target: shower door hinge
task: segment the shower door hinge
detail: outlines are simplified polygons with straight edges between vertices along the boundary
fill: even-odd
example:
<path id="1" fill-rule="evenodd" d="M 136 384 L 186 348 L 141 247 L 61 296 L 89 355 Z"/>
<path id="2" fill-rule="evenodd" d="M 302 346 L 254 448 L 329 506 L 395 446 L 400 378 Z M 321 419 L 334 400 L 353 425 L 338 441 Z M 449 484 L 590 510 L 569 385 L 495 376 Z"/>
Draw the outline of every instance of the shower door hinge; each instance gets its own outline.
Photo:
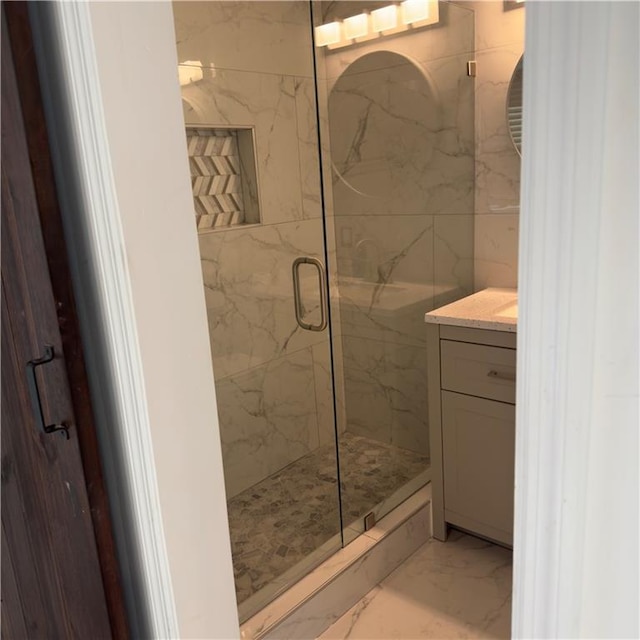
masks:
<path id="1" fill-rule="evenodd" d="M 476 66 L 477 68 L 477 64 L 475 60 L 471 60 L 467 62 L 467 75 L 470 77 L 476 77 L 477 73 Z"/>
<path id="2" fill-rule="evenodd" d="M 364 518 L 364 531 L 368 531 L 373 528 L 376 524 L 376 517 L 374 512 L 369 512 Z"/>

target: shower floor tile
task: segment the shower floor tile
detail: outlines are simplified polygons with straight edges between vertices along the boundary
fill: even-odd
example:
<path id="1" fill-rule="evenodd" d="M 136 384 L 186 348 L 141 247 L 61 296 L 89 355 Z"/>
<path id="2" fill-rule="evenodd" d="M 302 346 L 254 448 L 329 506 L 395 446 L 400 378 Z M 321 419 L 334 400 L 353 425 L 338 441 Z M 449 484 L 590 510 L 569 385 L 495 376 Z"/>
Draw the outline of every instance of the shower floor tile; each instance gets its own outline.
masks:
<path id="1" fill-rule="evenodd" d="M 337 493 L 335 448 L 329 444 L 314 451 L 229 500 L 228 509 L 237 599 L 242 602 L 303 560 L 311 553 L 340 531 L 340 518 Z M 375 506 L 428 467 L 428 458 L 414 452 L 348 433 L 340 435 L 341 477 L 345 525 L 362 517 Z"/>

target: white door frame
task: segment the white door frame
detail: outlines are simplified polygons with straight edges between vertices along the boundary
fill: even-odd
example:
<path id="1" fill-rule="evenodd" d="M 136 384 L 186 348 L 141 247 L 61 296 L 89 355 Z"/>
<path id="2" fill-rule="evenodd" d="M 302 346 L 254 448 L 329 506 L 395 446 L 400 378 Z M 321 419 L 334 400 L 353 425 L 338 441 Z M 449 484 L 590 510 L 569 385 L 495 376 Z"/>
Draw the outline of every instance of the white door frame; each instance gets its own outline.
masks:
<path id="1" fill-rule="evenodd" d="M 638 2 L 530 2 L 526 15 L 523 156 L 519 261 L 519 295 L 515 521 L 514 554 L 513 635 L 520 638 L 638 637 L 638 207 L 639 21 Z"/>
<path id="2" fill-rule="evenodd" d="M 637 187 L 638 41 L 638 3 L 532 2 L 527 4 L 523 169 L 520 230 L 516 496 L 513 637 L 637 636 L 638 441 L 637 437 L 638 339 Z M 110 392 L 97 395 L 116 432 L 125 479 L 114 484 L 133 506 L 128 540 L 135 540 L 151 635 L 158 637 L 235 637 L 237 628 L 215 404 L 197 402 L 200 391 L 213 389 L 203 301 L 195 290 L 200 284 L 196 242 L 187 238 L 192 221 L 158 225 L 146 242 L 138 220 L 146 205 L 127 184 L 128 171 L 140 168 L 126 158 L 126 135 L 134 133 L 117 101 L 125 99 L 129 117 L 150 136 L 161 130 L 167 157 L 161 178 L 148 171 L 136 176 L 139 190 L 154 188 L 153 205 L 170 214 L 163 201 L 185 208 L 190 198 L 181 118 L 170 5 L 164 3 L 125 3 L 57 3 L 38 13 L 57 58 L 42 64 L 53 81 L 47 91 L 60 100 L 61 111 L 51 106 L 49 117 L 70 135 L 77 168 L 63 189 L 81 191 L 82 199 L 69 199 L 68 233 L 84 325 L 96 325 L 87 335 L 97 346 L 89 364 L 94 386 L 100 381 Z M 184 354 L 167 343 L 178 325 L 165 317 L 167 294 L 184 316 L 193 316 Z M 158 262 L 175 241 L 181 242 L 188 258 L 180 282 Z M 186 410 L 200 443 L 201 454 L 178 439 L 182 426 L 170 422 Z M 190 491 L 201 491 L 205 481 L 211 482 L 203 520 Z M 197 394 L 188 389 L 183 374 L 195 366 L 201 379 Z M 139 163 L 154 163 L 154 150 L 134 147 L 129 150 L 140 154 Z M 167 405 L 165 397 L 174 384 L 186 400 Z M 164 358 L 153 357 L 153 340 L 171 353 Z"/>

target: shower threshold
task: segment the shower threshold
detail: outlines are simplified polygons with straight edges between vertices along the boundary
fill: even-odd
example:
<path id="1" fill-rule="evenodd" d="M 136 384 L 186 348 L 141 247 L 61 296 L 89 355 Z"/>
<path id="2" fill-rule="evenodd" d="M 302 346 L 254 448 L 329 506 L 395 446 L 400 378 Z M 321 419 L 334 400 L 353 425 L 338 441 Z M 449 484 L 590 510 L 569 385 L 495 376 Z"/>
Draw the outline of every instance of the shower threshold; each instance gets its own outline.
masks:
<path id="1" fill-rule="evenodd" d="M 426 470 L 419 478 L 427 484 L 419 489 L 382 519 L 371 529 L 356 538 L 353 542 L 333 553 L 324 561 L 241 625 L 240 636 L 243 640 L 298 640 L 302 638 L 316 638 L 335 621 L 401 564 L 432 536 L 430 471 Z"/>

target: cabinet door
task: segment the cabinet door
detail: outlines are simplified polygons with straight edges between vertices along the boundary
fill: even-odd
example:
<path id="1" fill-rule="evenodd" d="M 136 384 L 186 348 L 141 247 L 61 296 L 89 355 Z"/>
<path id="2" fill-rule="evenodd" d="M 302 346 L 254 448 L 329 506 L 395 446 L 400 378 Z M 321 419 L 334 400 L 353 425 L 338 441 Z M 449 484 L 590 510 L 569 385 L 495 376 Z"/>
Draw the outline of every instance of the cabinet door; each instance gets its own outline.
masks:
<path id="1" fill-rule="evenodd" d="M 514 405 L 443 391 L 442 401 L 445 519 L 453 524 L 506 544 L 512 545 L 513 523 L 514 467 L 515 439 L 515 409 Z"/>

